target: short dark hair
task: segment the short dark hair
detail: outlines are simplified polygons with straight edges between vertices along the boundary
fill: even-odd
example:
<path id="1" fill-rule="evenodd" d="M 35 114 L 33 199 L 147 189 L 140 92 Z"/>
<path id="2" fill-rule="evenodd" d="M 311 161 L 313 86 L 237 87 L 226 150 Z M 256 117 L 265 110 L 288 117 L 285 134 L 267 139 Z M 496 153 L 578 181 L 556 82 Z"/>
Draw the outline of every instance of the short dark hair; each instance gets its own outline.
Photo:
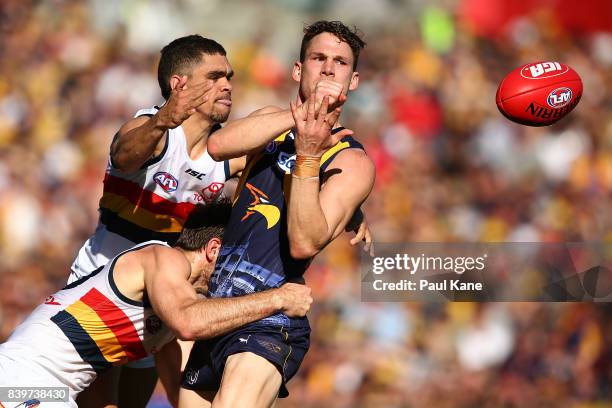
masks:
<path id="1" fill-rule="evenodd" d="M 200 205 L 196 206 L 189 215 L 184 225 L 181 233 L 174 246 L 185 250 L 192 251 L 198 250 L 206 245 L 213 238 L 222 238 L 231 213 L 231 203 L 228 199 L 224 199 L 205 205 Z"/>
<path id="2" fill-rule="evenodd" d="M 186 75 L 190 73 L 193 66 L 201 61 L 203 54 L 212 55 L 218 54 L 224 56 L 226 52 L 222 45 L 211 39 L 205 38 L 199 35 L 190 35 L 173 40 L 161 50 L 161 55 L 158 68 L 158 81 L 162 95 L 166 99 L 170 98 L 171 90 L 169 81 L 171 76 L 175 74 Z"/>
<path id="3" fill-rule="evenodd" d="M 301 45 L 300 54 L 300 62 L 304 62 L 306 50 L 312 39 L 318 35 L 326 32 L 334 35 L 340 40 L 347 43 L 350 47 L 354 56 L 353 69 L 354 71 L 356 68 L 360 52 L 367 44 L 362 40 L 360 31 L 354 26 L 350 28 L 339 21 L 329 21 L 321 20 L 307 26 L 303 30 L 304 34 Z"/>

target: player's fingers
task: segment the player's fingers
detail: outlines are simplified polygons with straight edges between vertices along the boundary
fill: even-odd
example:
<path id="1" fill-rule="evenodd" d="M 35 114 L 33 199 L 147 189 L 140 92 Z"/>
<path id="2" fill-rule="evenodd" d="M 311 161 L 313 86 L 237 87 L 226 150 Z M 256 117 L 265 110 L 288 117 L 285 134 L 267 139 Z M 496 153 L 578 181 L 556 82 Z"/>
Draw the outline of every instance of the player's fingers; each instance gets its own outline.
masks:
<path id="1" fill-rule="evenodd" d="M 352 130 L 348 129 L 342 129 L 342 130 L 335 133 L 332 133 L 330 137 L 330 142 L 332 146 L 333 146 L 340 142 L 344 137 L 352 135 L 354 133 Z M 330 122 L 330 123 L 333 127 L 333 123 Z"/>
<path id="2" fill-rule="evenodd" d="M 197 107 L 206 102 L 209 100 L 209 95 L 207 94 L 200 94 L 192 99 L 190 104 L 192 108 L 193 107 Z"/>
<path id="3" fill-rule="evenodd" d="M 354 246 L 360 242 L 362 238 L 359 234 L 359 229 L 356 229 L 355 231 L 354 229 L 355 235 L 349 242 L 351 246 Z"/>
<path id="4" fill-rule="evenodd" d="M 359 226 L 358 233 L 359 234 L 357 234 L 360 239 L 365 241 L 367 236 L 368 232 L 367 224 L 364 219 Z"/>
<path id="5" fill-rule="evenodd" d="M 314 121 L 315 117 L 315 95 L 313 94 L 309 97 L 308 102 L 308 108 L 306 120 L 309 121 Z"/>
<path id="6" fill-rule="evenodd" d="M 352 130 L 348 129 L 343 129 L 333 135 L 339 140 L 343 139 L 344 137 L 353 135 L 354 133 Z"/>
<path id="7" fill-rule="evenodd" d="M 327 95 L 323 97 L 323 100 L 318 112 L 317 117 L 317 126 L 321 126 L 323 123 L 327 122 L 326 117 L 329 104 L 329 95 L 328 97 Z M 330 129 L 333 124 L 333 121 L 332 123 L 328 123 L 328 126 Z"/>
<path id="8" fill-rule="evenodd" d="M 196 96 L 196 97 L 211 90 L 213 86 L 213 81 L 211 80 L 200 81 L 197 85 L 192 85 L 191 87 Z"/>
<path id="9" fill-rule="evenodd" d="M 329 143 L 329 147 L 332 147 L 338 144 L 341 140 L 341 138 L 336 134 L 332 133 L 328 139 Z"/>
<path id="10" fill-rule="evenodd" d="M 335 124 L 338 119 L 342 111 L 342 107 L 337 107 L 331 112 L 327 114 L 327 119 L 328 123 Z"/>
<path id="11" fill-rule="evenodd" d="M 365 223 L 362 222 L 354 232 L 355 232 L 355 236 L 350 240 L 350 244 L 354 246 L 355 245 L 360 242 L 360 241 L 365 240 L 365 234 L 366 232 Z"/>
<path id="12" fill-rule="evenodd" d="M 303 113 L 299 107 L 294 102 L 290 102 L 290 107 L 295 124 L 295 126 L 298 135 L 301 135 L 303 131 L 304 125 L 304 118 Z"/>

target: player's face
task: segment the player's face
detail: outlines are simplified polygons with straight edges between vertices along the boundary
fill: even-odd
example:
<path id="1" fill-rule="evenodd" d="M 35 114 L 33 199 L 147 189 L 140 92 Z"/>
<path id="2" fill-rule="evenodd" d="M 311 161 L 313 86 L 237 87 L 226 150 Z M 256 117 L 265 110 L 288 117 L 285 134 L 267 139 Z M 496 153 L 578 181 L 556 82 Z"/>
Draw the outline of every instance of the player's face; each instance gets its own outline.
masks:
<path id="1" fill-rule="evenodd" d="M 317 82 L 324 79 L 336 81 L 344 86 L 344 93 L 357 88 L 358 84 L 358 73 L 353 71 L 354 56 L 350 47 L 347 43 L 342 41 L 332 34 L 326 32 L 313 37 L 306 50 L 303 62 L 296 62 L 292 74 L 294 80 L 300 82 L 300 96 L 304 102 L 315 89 Z"/>
<path id="2" fill-rule="evenodd" d="M 222 123 L 226 121 L 231 111 L 232 99 L 231 94 L 232 90 L 231 79 L 234 73 L 226 57 L 218 54 L 210 55 L 204 54 L 202 60 L 202 62 L 196 66 L 192 72 L 191 77 L 195 82 L 204 81 L 210 81 L 212 88 L 208 93 L 209 97 L 208 101 L 198 107 L 197 111 L 215 122 Z"/>

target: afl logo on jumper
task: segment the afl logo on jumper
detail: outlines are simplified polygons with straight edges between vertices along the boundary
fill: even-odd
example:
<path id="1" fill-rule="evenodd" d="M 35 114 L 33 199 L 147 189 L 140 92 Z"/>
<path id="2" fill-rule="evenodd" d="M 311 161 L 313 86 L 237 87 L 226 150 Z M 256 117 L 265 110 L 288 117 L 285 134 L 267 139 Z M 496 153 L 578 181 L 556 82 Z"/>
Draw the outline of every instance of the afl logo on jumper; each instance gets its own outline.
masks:
<path id="1" fill-rule="evenodd" d="M 169 173 L 165 172 L 157 172 L 153 177 L 155 181 L 161 188 L 167 192 L 173 192 L 177 189 L 178 185 L 178 180 L 173 176 Z"/>

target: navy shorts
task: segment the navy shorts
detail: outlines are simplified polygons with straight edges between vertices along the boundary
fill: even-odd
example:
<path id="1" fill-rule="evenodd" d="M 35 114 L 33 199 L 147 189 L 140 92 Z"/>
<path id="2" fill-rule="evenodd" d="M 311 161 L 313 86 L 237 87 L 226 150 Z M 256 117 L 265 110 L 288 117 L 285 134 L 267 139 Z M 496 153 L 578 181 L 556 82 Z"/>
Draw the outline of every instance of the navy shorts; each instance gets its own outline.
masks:
<path id="1" fill-rule="evenodd" d="M 286 384 L 297 372 L 308 350 L 310 342 L 310 328 L 307 324 L 303 327 L 293 327 L 270 325 L 263 325 L 259 323 L 254 323 L 240 328 L 228 334 L 213 339 L 197 341 L 193 347 L 185 369 L 182 381 L 182 387 L 190 390 L 207 391 L 215 391 L 219 389 L 227 357 L 233 354 L 244 352 L 250 352 L 262 357 L 274 364 L 282 375 L 282 382 L 279 392 L 279 397 L 284 398 L 289 395 Z"/>

